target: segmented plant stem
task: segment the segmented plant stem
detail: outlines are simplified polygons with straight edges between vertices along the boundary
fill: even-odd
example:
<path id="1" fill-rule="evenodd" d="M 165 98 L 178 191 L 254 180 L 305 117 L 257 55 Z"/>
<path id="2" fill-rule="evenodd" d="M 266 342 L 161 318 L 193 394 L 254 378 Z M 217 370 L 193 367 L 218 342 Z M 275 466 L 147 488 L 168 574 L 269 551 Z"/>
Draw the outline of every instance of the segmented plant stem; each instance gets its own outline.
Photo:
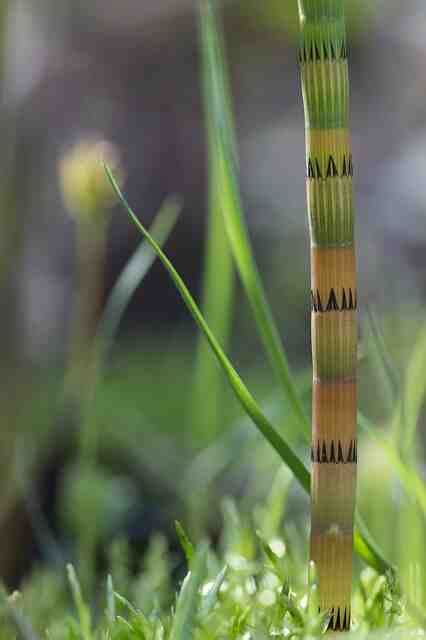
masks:
<path id="1" fill-rule="evenodd" d="M 315 561 L 318 570 L 321 609 L 331 611 L 330 630 L 345 631 L 350 627 L 354 506 L 355 502 L 357 450 L 356 423 L 357 303 L 352 184 L 353 168 L 349 130 L 349 87 L 344 9 L 344 0 L 299 0 L 301 38 L 299 54 L 305 112 L 307 172 L 307 197 L 311 244 L 311 287 L 313 376 L 312 459 L 312 487 L 311 559 Z"/>

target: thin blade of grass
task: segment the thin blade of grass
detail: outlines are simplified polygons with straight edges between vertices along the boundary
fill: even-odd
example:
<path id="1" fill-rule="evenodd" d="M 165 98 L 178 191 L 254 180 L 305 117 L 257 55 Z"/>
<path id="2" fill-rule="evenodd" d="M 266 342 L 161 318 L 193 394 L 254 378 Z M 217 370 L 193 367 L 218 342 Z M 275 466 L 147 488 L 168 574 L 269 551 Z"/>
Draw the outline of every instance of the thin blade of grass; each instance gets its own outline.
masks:
<path id="1" fill-rule="evenodd" d="M 189 567 L 194 556 L 194 547 L 186 533 L 181 523 L 176 520 L 175 523 L 175 528 L 179 541 L 181 547 L 184 552 L 187 562 Z"/>
<path id="2" fill-rule="evenodd" d="M 262 411 L 225 354 L 205 320 L 184 282 L 162 250 L 142 224 L 126 200 L 109 168 L 105 165 L 106 173 L 118 197 L 135 225 L 148 241 L 165 267 L 197 325 L 204 335 L 208 342 L 224 372 L 238 400 L 247 414 L 291 470 L 308 493 L 310 489 L 310 477 L 308 471 L 303 463 L 274 428 Z"/>
<path id="3" fill-rule="evenodd" d="M 214 580 L 207 594 L 205 595 L 200 608 L 200 614 L 201 620 L 205 618 L 212 612 L 217 601 L 220 589 L 225 579 L 229 567 L 225 565 L 218 574 Z"/>
<path id="4" fill-rule="evenodd" d="M 73 566 L 70 563 L 67 567 L 68 578 L 79 619 L 82 639 L 85 640 L 92 640 L 91 623 L 91 617 L 90 610 L 83 598 L 80 585 Z"/>
<path id="5" fill-rule="evenodd" d="M 191 564 L 191 569 L 185 578 L 177 601 L 176 610 L 169 638 L 169 640 L 188 640 L 193 637 L 193 625 L 197 612 L 199 595 L 199 591 L 205 576 L 206 571 L 207 551 L 207 544 L 202 544 L 196 553 Z"/>
<path id="6" fill-rule="evenodd" d="M 114 622 L 116 618 L 116 612 L 114 590 L 112 575 L 108 575 L 107 579 L 106 588 L 106 598 L 107 602 L 106 613 L 107 618 L 110 623 Z"/>
<path id="7" fill-rule="evenodd" d="M 224 372 L 235 395 L 246 413 L 266 439 L 293 473 L 303 489 L 310 494 L 310 474 L 303 462 L 274 428 L 264 414 L 223 351 L 202 315 L 196 303 L 182 279 L 175 269 L 170 261 L 136 216 L 121 191 L 109 167 L 105 164 L 105 170 L 113 188 L 130 218 L 152 247 L 166 269 L 198 327 L 204 335 Z M 355 534 L 355 548 L 358 554 L 369 564 L 375 567 L 385 567 L 387 571 L 392 568 L 386 561 L 378 549 L 363 538 L 361 533 L 356 529 Z"/>
<path id="8" fill-rule="evenodd" d="M 226 230 L 236 265 L 249 301 L 260 337 L 271 364 L 281 384 L 286 397 L 293 410 L 301 431 L 305 432 L 310 428 L 292 378 L 286 354 L 267 299 L 254 257 L 244 217 L 237 176 L 237 164 L 235 148 L 235 137 L 232 124 L 231 103 L 222 34 L 211 3 L 207 0 L 203 0 L 200 4 L 200 26 L 203 60 L 203 74 L 206 99 L 210 106 L 207 112 L 207 127 L 214 141 L 213 145 L 216 156 L 216 168 L 220 172 L 221 190 L 221 206 Z"/>

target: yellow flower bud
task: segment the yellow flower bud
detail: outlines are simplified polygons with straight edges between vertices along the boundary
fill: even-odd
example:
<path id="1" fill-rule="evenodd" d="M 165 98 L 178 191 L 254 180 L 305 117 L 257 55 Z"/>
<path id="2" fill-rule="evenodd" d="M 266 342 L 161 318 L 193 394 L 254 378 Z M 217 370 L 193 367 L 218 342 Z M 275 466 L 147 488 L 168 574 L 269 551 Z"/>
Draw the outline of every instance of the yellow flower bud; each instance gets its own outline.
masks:
<path id="1" fill-rule="evenodd" d="M 59 175 L 62 193 L 65 204 L 70 213 L 80 221 L 90 223 L 100 222 L 105 216 L 106 211 L 113 205 L 115 198 L 113 191 L 106 177 L 103 165 L 105 162 L 114 171 L 114 175 L 122 179 L 122 173 L 118 149 L 111 143 L 104 140 L 90 138 L 81 140 L 70 149 L 61 159 L 59 165 Z"/>

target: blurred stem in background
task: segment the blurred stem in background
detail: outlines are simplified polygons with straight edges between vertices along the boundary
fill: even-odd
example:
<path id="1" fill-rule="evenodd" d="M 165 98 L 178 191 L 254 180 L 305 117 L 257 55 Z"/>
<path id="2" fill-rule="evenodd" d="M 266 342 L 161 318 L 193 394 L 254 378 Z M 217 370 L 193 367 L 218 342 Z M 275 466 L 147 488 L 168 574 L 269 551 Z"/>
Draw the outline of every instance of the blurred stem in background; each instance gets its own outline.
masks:
<path id="1" fill-rule="evenodd" d="M 88 513 L 81 522 L 79 505 L 83 507 L 86 503 L 85 496 L 80 494 L 95 489 L 89 485 L 96 482 L 96 472 L 97 458 L 95 430 L 91 422 L 83 419 L 94 398 L 99 356 L 95 339 L 103 302 L 106 254 L 109 223 L 108 207 L 113 203 L 111 190 L 105 179 L 102 168 L 102 159 L 112 162 L 121 177 L 118 152 L 113 145 L 104 141 L 88 138 L 80 141 L 62 158 L 59 170 L 64 201 L 75 222 L 75 239 L 76 281 L 71 330 L 70 348 L 65 387 L 65 401 L 70 404 L 72 415 L 76 417 L 79 426 L 78 437 L 78 473 L 71 473 L 67 478 L 70 499 L 76 503 L 79 567 L 83 584 L 90 590 L 95 574 L 95 555 L 98 521 L 93 513 Z"/>
<path id="2" fill-rule="evenodd" d="M 96 547 L 104 533 L 112 511 L 116 517 L 127 509 L 132 490 L 102 468 L 98 457 L 100 445 L 99 419 L 96 409 L 97 393 L 121 319 L 134 293 L 155 260 L 155 254 L 145 241 L 140 244 L 120 274 L 102 310 L 103 304 L 104 278 L 109 220 L 108 209 L 113 202 L 113 194 L 103 171 L 101 160 L 113 161 L 122 179 L 118 154 L 110 144 L 85 141 L 74 147 L 61 163 L 60 174 L 64 199 L 76 222 L 76 262 L 77 280 L 68 368 L 65 393 L 66 401 L 71 402 L 79 425 L 77 463 L 66 470 L 62 496 L 64 516 L 69 518 L 70 530 L 76 533 L 79 571 L 84 586 L 92 592 L 96 573 Z M 151 232 L 161 246 L 165 243 L 183 206 L 177 197 L 169 197 L 164 203 L 154 220 Z"/>
<path id="3" fill-rule="evenodd" d="M 78 408 L 82 409 L 96 371 L 97 363 L 97 355 L 94 349 L 94 340 L 102 308 L 105 279 L 105 270 L 107 246 L 108 222 L 104 220 L 94 226 L 91 222 L 78 221 L 76 225 L 76 269 L 75 294 L 71 327 L 71 335 L 67 378 L 66 385 L 66 393 Z M 91 458 L 91 446 L 83 429 L 81 446 L 84 457 Z"/>
<path id="4" fill-rule="evenodd" d="M 105 267 L 109 221 L 108 208 L 111 203 L 111 194 L 104 180 L 101 162 L 105 156 L 118 168 L 119 164 L 117 151 L 113 146 L 102 141 L 87 139 L 79 142 L 62 158 L 60 166 L 60 177 L 64 201 L 75 222 L 75 250 L 76 270 L 75 291 L 67 372 L 66 394 L 75 407 L 81 412 L 87 392 L 94 375 L 96 364 L 96 357 L 93 343 L 101 313 L 104 291 Z M 83 438 L 82 447 L 85 456 L 87 445 Z"/>

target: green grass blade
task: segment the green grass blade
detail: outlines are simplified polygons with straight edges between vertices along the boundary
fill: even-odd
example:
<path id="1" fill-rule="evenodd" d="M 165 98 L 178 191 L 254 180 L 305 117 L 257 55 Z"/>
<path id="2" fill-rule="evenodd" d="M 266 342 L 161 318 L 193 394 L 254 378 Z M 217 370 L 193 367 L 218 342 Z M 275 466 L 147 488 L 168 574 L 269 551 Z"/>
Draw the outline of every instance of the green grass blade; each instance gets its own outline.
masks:
<path id="1" fill-rule="evenodd" d="M 175 523 L 175 528 L 179 541 L 181 547 L 184 552 L 187 562 L 189 567 L 194 556 L 194 547 L 180 522 L 176 520 Z"/>
<path id="2" fill-rule="evenodd" d="M 395 569 L 386 558 L 376 542 L 371 535 L 366 524 L 359 513 L 358 511 L 356 514 L 356 525 L 354 529 L 354 548 L 357 553 L 367 564 L 375 569 L 380 573 L 384 574 L 390 571 L 394 573 Z"/>
<path id="3" fill-rule="evenodd" d="M 290 469 L 304 490 L 310 494 L 310 474 L 304 464 L 275 429 L 263 413 L 220 346 L 203 317 L 196 303 L 182 279 L 164 253 L 139 220 L 128 204 L 109 168 L 105 166 L 106 173 L 117 195 L 133 222 L 150 244 L 165 267 L 197 325 L 204 335 L 223 370 L 233 391 L 246 413 L 266 439 L 278 453 L 283 461 Z M 376 567 L 382 566 L 391 569 L 378 551 L 368 541 L 363 539 L 362 535 L 358 530 L 355 535 L 355 548 L 359 555 L 369 564 Z"/>
<path id="4" fill-rule="evenodd" d="M 225 565 L 218 574 L 214 580 L 208 592 L 204 597 L 200 609 L 200 615 L 201 619 L 206 618 L 212 612 L 217 601 L 219 595 L 220 589 L 225 579 L 229 567 Z"/>
<path id="5" fill-rule="evenodd" d="M 116 617 L 115 597 L 114 593 L 113 580 L 111 575 L 108 575 L 107 579 L 106 588 L 106 599 L 107 603 L 106 610 L 106 615 L 109 622 L 112 623 L 115 621 Z"/>
<path id="6" fill-rule="evenodd" d="M 207 545 L 203 544 L 197 551 L 191 563 L 191 569 L 185 578 L 177 601 L 176 610 L 169 638 L 169 640 L 190 640 L 193 636 L 193 624 L 197 614 L 199 595 L 199 591 L 206 573 L 207 549 Z"/>
<path id="7" fill-rule="evenodd" d="M 221 187 L 221 208 L 223 213 L 225 226 L 237 268 L 250 304 L 259 333 L 266 352 L 297 419 L 301 430 L 305 432 L 310 428 L 292 378 L 286 354 L 267 299 L 255 261 L 244 217 L 237 176 L 237 166 L 232 119 L 230 112 L 230 97 L 221 32 L 210 2 L 203 0 L 200 4 L 200 24 L 203 60 L 203 71 L 206 100 L 211 105 L 207 112 L 207 127 L 214 141 L 214 149 L 216 156 L 216 167 L 220 174 Z"/>
<path id="8" fill-rule="evenodd" d="M 82 639 L 85 640 L 92 640 L 91 623 L 91 616 L 89 607 L 84 601 L 82 594 L 80 585 L 73 566 L 69 564 L 67 566 L 68 578 L 79 619 Z"/>
<path id="9" fill-rule="evenodd" d="M 274 428 L 262 411 L 225 354 L 209 327 L 196 303 L 182 279 L 162 250 L 142 224 L 130 207 L 120 189 L 109 168 L 105 166 L 106 173 L 117 195 L 134 223 L 150 244 L 165 267 L 197 325 L 207 340 L 226 376 L 231 387 L 240 403 L 247 414 L 291 470 L 308 493 L 310 489 L 310 479 L 308 471 L 303 463 Z"/>

